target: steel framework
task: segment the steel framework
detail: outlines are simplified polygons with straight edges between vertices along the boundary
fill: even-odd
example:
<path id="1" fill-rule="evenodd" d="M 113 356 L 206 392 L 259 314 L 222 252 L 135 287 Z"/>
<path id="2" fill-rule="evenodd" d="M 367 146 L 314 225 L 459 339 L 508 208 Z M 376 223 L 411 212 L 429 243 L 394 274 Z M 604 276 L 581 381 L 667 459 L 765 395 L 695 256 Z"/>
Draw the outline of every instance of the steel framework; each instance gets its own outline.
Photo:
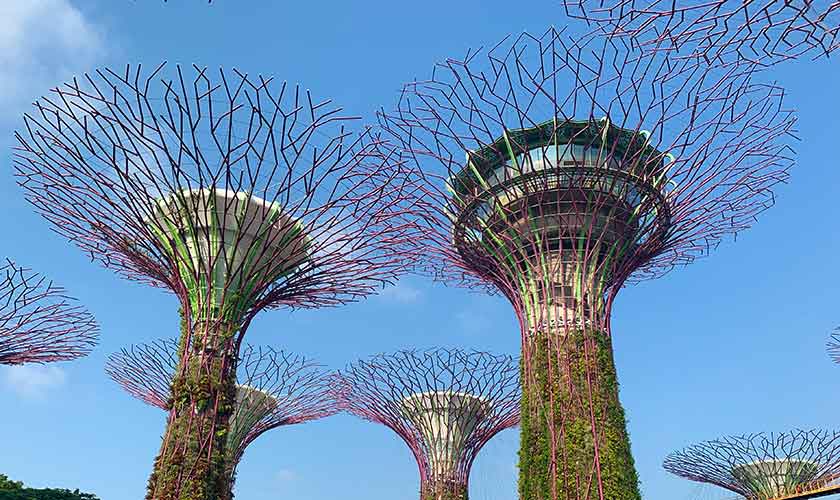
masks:
<path id="1" fill-rule="evenodd" d="M 93 316 L 86 310 L 65 294 L 65 290 L 44 277 L 7 259 L 0 269 L 0 364 L 13 365 L 28 363 L 45 363 L 75 359 L 87 355 L 97 343 L 99 328 Z"/>
<path id="2" fill-rule="evenodd" d="M 339 411 L 330 388 L 331 375 L 316 364 L 301 356 L 267 347 L 255 347 L 246 345 L 237 364 L 237 397 L 227 438 L 228 468 L 231 490 L 234 484 L 236 469 L 247 447 L 262 434 L 278 427 L 301 423 L 329 416 Z M 134 397 L 148 404 L 168 411 L 172 404 L 170 388 L 178 367 L 177 338 L 133 345 L 110 356 L 106 364 L 106 373 L 127 392 Z"/>
<path id="3" fill-rule="evenodd" d="M 512 357 L 438 348 L 425 351 L 402 351 L 392 354 L 381 354 L 350 365 L 338 376 L 334 387 L 343 409 L 364 419 L 387 426 L 402 438 L 411 450 L 418 464 L 420 475 L 420 496 L 422 500 L 463 500 L 467 499 L 470 468 L 480 449 L 496 434 L 519 423 L 519 407 L 520 393 L 517 364 Z"/>
<path id="4" fill-rule="evenodd" d="M 665 469 L 676 475 L 694 481 L 716 485 L 736 493 L 750 500 L 773 500 L 815 498 L 840 491 L 836 481 L 840 476 L 840 433 L 836 432 L 810 430 L 798 430 L 787 433 L 768 434 L 760 433 L 725 438 L 701 443 L 669 455 L 664 462 Z"/>
<path id="5" fill-rule="evenodd" d="M 615 297 L 624 284 L 655 277 L 708 253 L 726 236 L 748 228 L 758 214 L 773 204 L 772 186 L 786 179 L 791 160 L 784 140 L 796 120 L 783 107 L 781 89 L 755 83 L 744 65 L 716 68 L 660 53 L 644 56 L 620 39 L 591 36 L 578 39 L 551 28 L 541 35 L 524 34 L 507 38 L 489 50 L 470 51 L 463 60 L 449 59 L 435 67 L 431 79 L 406 85 L 396 110 L 380 113 L 380 125 L 401 143 L 404 161 L 421 171 L 415 198 L 429 213 L 422 221 L 425 238 L 418 254 L 424 269 L 441 280 L 503 294 L 512 304 L 521 326 L 523 399 L 520 462 L 520 495 L 524 500 L 571 499 L 631 500 L 640 498 L 612 356 L 610 318 Z"/>
<path id="6" fill-rule="evenodd" d="M 180 362 L 173 387 L 174 403 L 148 490 L 149 500 L 216 500 L 226 492 L 225 435 L 235 402 L 235 365 L 242 338 L 255 313 L 268 308 L 333 306 L 362 298 L 395 279 L 408 263 L 399 246 L 410 237 L 398 168 L 388 168 L 392 153 L 367 129 L 358 134 L 347 128 L 356 121 L 327 101 L 319 101 L 297 86 L 235 71 L 169 68 L 164 63 L 150 71 L 128 65 L 122 71 L 105 69 L 67 83 L 35 103 L 35 111 L 25 116 L 15 160 L 17 175 L 30 203 L 63 235 L 107 267 L 128 278 L 171 290 L 179 298 L 185 317 Z"/>
<path id="7" fill-rule="evenodd" d="M 746 60 L 769 64 L 802 56 L 827 56 L 840 46 L 840 2 L 833 0 L 811 0 L 751 2 L 732 0 L 697 1 L 693 0 L 614 0 L 562 0 L 567 14 L 594 24 L 608 35 L 631 38 L 647 51 L 674 51 L 685 56 L 724 63 Z"/>
<path id="8" fill-rule="evenodd" d="M 831 333 L 830 338 L 826 345 L 829 355 L 835 363 L 840 364 L 840 326 Z"/>

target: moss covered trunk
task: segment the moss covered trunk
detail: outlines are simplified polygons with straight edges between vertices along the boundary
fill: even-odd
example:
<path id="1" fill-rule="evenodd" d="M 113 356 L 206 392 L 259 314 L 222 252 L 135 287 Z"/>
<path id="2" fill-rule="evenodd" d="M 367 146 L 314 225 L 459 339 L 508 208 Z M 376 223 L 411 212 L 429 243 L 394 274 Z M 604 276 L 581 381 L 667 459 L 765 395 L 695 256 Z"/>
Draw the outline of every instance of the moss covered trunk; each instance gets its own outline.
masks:
<path id="1" fill-rule="evenodd" d="M 561 328 L 554 332 L 539 332 L 529 337 L 523 346 L 522 369 L 523 390 L 521 424 L 520 470 L 519 488 L 521 500 L 641 500 L 638 479 L 631 453 L 624 412 L 618 397 L 618 386 L 609 335 L 600 332 L 579 330 L 566 331 Z"/>
<path id="2" fill-rule="evenodd" d="M 437 482 L 429 481 L 421 486 L 421 500 L 468 500 L 468 489 L 467 485 L 462 484 L 449 481 L 441 481 Z"/>
<path id="3" fill-rule="evenodd" d="M 187 346 L 186 336 L 182 336 L 182 343 L 178 370 L 172 384 L 172 399 L 166 432 L 148 484 L 147 500 L 217 500 L 231 498 L 231 477 L 226 448 L 227 434 L 236 399 L 236 356 L 232 338 L 233 331 L 230 327 L 213 324 L 194 329 L 194 340 Z"/>

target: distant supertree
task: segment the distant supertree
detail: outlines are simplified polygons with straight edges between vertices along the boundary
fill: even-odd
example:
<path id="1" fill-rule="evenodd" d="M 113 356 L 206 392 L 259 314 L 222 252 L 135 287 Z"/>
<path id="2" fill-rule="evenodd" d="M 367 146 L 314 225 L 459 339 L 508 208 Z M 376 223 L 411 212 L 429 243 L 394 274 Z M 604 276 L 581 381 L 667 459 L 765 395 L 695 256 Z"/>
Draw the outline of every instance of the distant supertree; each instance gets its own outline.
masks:
<path id="1" fill-rule="evenodd" d="M 840 45 L 840 3 L 836 0 L 771 0 L 760 2 L 733 0 L 562 0 L 567 14 L 594 24 L 609 35 L 625 37 L 649 51 L 673 51 L 682 55 L 722 63 L 736 62 L 740 60 L 757 61 L 768 64 L 801 56 L 827 56 Z"/>
<path id="2" fill-rule="evenodd" d="M 298 86 L 221 70 L 214 77 L 205 69 L 167 71 L 164 63 L 150 72 L 127 65 L 123 71 L 103 69 L 62 86 L 35 103 L 35 112 L 25 115 L 25 129 L 17 134 L 16 171 L 28 199 L 56 230 L 110 269 L 130 279 L 169 289 L 179 298 L 186 321 L 166 433 L 148 486 L 148 500 L 217 500 L 227 490 L 225 452 L 228 421 L 235 407 L 237 354 L 248 324 L 259 311 L 276 307 L 311 308 L 337 305 L 363 298 L 396 278 L 406 264 L 399 245 L 409 236 L 396 168 L 388 168 L 388 149 L 368 131 L 353 133 L 345 127 L 352 122 L 328 101 L 318 102 Z M 140 318 L 152 312 L 139 309 Z"/>
<path id="3" fill-rule="evenodd" d="M 674 474 L 697 482 L 713 484 L 734 492 L 750 500 L 774 500 L 815 498 L 840 492 L 840 485 L 835 484 L 840 475 L 840 432 L 798 430 L 788 433 L 766 434 L 760 433 L 731 437 L 700 443 L 668 456 L 664 463 L 665 469 Z"/>
<path id="4" fill-rule="evenodd" d="M 551 28 L 541 36 L 526 34 L 506 39 L 488 51 L 469 52 L 463 60 L 449 59 L 435 67 L 431 79 L 406 85 L 396 110 L 381 113 L 381 125 L 403 145 L 404 161 L 421 171 L 415 202 L 427 209 L 419 253 L 426 270 L 440 280 L 503 294 L 512 304 L 521 326 L 523 396 L 520 461 L 520 495 L 523 500 L 562 499 L 638 500 L 640 496 L 613 361 L 610 323 L 613 304 L 622 285 L 657 276 L 706 254 L 726 236 L 748 228 L 758 215 L 774 203 L 772 187 L 786 180 L 790 161 L 784 140 L 796 120 L 782 108 L 783 91 L 755 83 L 746 67 L 713 68 L 659 54 L 643 57 L 620 39 L 568 36 Z"/>
<path id="5" fill-rule="evenodd" d="M 13 365 L 28 363 L 45 363 L 75 359 L 88 354 L 97 341 L 99 329 L 94 317 L 86 310 L 65 294 L 65 290 L 46 278 L 7 259 L 0 269 L 0 364 Z"/>
<path id="6" fill-rule="evenodd" d="M 840 327 L 836 327 L 832 332 L 826 346 L 830 356 L 834 362 L 840 364 Z"/>
<path id="7" fill-rule="evenodd" d="M 438 348 L 426 351 L 402 351 L 392 354 L 382 354 L 352 364 L 338 376 L 335 386 L 342 407 L 349 412 L 367 420 L 387 426 L 401 437 L 411 450 L 420 469 L 420 500 L 466 500 L 468 493 L 468 483 L 471 466 L 481 448 L 496 434 L 519 423 L 519 407 L 520 393 L 517 364 L 512 357 Z"/>
<path id="8" fill-rule="evenodd" d="M 266 347 L 255 347 L 248 345 L 243 350 L 237 366 L 237 394 L 227 439 L 227 464 L 231 490 L 231 499 L 236 469 L 246 448 L 262 434 L 277 427 L 301 423 L 329 416 L 338 411 L 330 387 L 331 376 L 317 365 L 300 356 Z M 159 408 L 169 410 L 172 404 L 170 387 L 178 366 L 177 339 L 134 345 L 108 357 L 106 368 L 108 375 L 134 397 Z"/>

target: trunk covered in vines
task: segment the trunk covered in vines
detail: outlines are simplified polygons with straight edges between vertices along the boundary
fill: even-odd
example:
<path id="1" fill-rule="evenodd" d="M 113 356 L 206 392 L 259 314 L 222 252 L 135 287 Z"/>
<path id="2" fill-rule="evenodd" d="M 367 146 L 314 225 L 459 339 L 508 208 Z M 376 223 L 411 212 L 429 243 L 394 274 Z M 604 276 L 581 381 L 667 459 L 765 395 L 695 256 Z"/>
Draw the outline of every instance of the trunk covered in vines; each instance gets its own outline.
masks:
<path id="1" fill-rule="evenodd" d="M 421 486 L 421 500 L 468 500 L 468 487 L 464 484 L 447 481 L 434 482 L 430 481 Z"/>
<path id="2" fill-rule="evenodd" d="M 540 332 L 528 338 L 523 346 L 522 369 L 523 396 L 522 400 L 520 468 L 519 490 L 521 500 L 641 500 L 638 479 L 631 453 L 624 412 L 619 400 L 617 379 L 609 336 L 601 332 L 580 329 L 567 331 L 562 330 L 551 334 Z"/>
<path id="3" fill-rule="evenodd" d="M 165 435 L 148 484 L 146 500 L 224 500 L 232 498 L 233 479 L 228 461 L 227 436 L 236 401 L 236 366 L 237 356 L 232 338 L 235 329 L 223 324 L 207 324 L 194 329 L 191 339 L 183 318 L 178 370 L 172 382 L 170 409 Z"/>

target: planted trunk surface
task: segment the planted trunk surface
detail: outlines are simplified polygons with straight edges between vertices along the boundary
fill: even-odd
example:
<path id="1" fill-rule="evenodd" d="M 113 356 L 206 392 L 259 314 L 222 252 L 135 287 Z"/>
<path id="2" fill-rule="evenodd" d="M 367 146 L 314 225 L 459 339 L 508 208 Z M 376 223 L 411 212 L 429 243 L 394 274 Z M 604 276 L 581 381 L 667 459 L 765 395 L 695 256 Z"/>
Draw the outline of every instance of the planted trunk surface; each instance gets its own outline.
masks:
<path id="1" fill-rule="evenodd" d="M 231 337 L 235 330 L 225 325 L 209 324 L 196 329 L 192 341 L 182 334 L 178 371 L 172 383 L 170 412 L 162 445 L 154 464 L 154 469 L 148 484 L 146 500 L 217 500 L 231 498 L 232 479 L 227 461 L 227 435 L 236 400 L 236 357 Z"/>
<path id="2" fill-rule="evenodd" d="M 421 500 L 468 500 L 468 489 L 467 485 L 448 481 L 430 481 L 421 486 Z"/>
<path id="3" fill-rule="evenodd" d="M 586 330 L 566 330 L 561 327 L 552 332 L 537 332 L 528 338 L 523 346 L 522 371 L 523 390 L 521 424 L 520 470 L 519 488 L 521 500 L 641 500 L 638 479 L 631 453 L 624 412 L 618 398 L 618 387 L 610 338 L 602 332 Z"/>

